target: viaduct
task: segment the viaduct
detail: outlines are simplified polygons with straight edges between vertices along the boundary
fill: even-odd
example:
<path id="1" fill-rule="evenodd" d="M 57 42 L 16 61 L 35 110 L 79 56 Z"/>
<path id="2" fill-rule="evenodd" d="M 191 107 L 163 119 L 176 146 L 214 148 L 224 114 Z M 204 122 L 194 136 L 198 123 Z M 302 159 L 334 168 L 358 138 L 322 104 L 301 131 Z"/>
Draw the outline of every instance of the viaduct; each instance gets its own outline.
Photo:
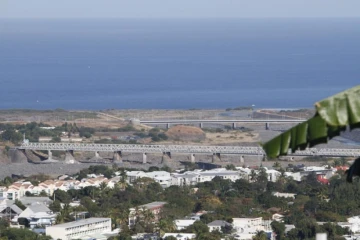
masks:
<path id="1" fill-rule="evenodd" d="M 305 119 L 244 119 L 238 120 L 240 119 L 226 120 L 200 120 L 202 119 L 196 120 L 143 120 L 133 119 L 132 121 L 134 124 L 139 123 L 137 124 L 156 125 L 165 125 L 167 129 L 168 127 L 169 129 L 171 125 L 182 124 L 198 124 L 200 128 L 203 128 L 205 123 L 209 124 L 220 123 L 228 123 L 232 124 L 232 128 L 235 129 L 238 122 L 239 123 L 261 123 L 265 124 L 265 129 L 269 129 L 271 123 L 279 124 L 280 123 L 300 123 L 306 121 Z"/>
<path id="2" fill-rule="evenodd" d="M 261 147 L 229 146 L 205 146 L 183 145 L 150 145 L 128 144 L 100 144 L 62 143 L 36 143 L 25 141 L 21 145 L 13 149 L 22 151 L 29 150 L 39 150 L 48 151 L 48 159 L 43 162 L 46 163 L 56 162 L 52 158 L 52 151 L 65 151 L 65 163 L 75 163 L 74 155 L 74 151 L 93 152 L 95 157 L 99 158 L 99 152 L 113 152 L 113 161 L 118 163 L 122 162 L 122 153 L 138 153 L 142 154 L 142 161 L 145 165 L 147 162 L 147 154 L 152 153 L 158 153 L 163 154 L 163 157 L 171 159 L 172 154 L 189 154 L 189 158 L 191 162 L 195 162 L 195 155 L 212 155 L 212 161 L 215 162 L 221 159 L 221 155 L 239 155 L 242 162 L 245 156 L 253 156 L 264 157 L 265 153 Z M 294 153 L 290 153 L 290 157 L 295 156 L 314 156 L 337 157 L 356 157 L 360 156 L 360 149 L 345 149 L 323 148 L 309 148 L 302 151 L 297 151 Z"/>

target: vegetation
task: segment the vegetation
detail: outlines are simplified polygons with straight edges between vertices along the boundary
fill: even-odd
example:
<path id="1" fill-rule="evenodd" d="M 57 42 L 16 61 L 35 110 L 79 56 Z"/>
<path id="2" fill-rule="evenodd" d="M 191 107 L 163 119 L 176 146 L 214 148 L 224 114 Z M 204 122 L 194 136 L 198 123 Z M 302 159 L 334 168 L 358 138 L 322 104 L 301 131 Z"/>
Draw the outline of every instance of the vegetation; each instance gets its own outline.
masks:
<path id="1" fill-rule="evenodd" d="M 219 239 L 232 232 L 232 228 L 223 228 L 223 233 L 217 232 L 209 232 L 207 224 L 215 220 L 224 220 L 231 223 L 233 217 L 262 217 L 266 220 L 271 219 L 272 213 L 280 213 L 284 215 L 284 223 L 274 221 L 271 226 L 276 235 L 276 240 L 287 239 L 313 239 L 317 232 L 327 232 L 331 239 L 342 239 L 338 237 L 347 234 L 348 230 L 335 225 L 329 222 L 346 221 L 346 217 L 360 214 L 360 185 L 359 179 L 354 179 L 354 184 L 348 184 L 341 174 L 332 178 L 329 185 L 323 185 L 318 182 L 315 174 L 310 174 L 301 183 L 281 175 L 276 183 L 267 181 L 268 177 L 265 170 L 261 169 L 259 174 L 250 175 L 252 182 L 242 179 L 233 182 L 216 176 L 212 181 L 196 184 L 197 191 L 188 186 L 171 186 L 165 189 L 148 177 L 135 180 L 131 186 L 125 182 L 125 169 L 110 168 L 102 165 L 97 165 L 81 171 L 77 176 L 79 180 L 91 173 L 113 177 L 115 171 L 120 171 L 120 180 L 113 189 L 108 188 L 103 183 L 99 188 L 93 187 L 87 187 L 78 190 L 74 189 L 67 191 L 56 190 L 51 198 L 56 200 L 49 207 L 55 212 L 59 212 L 56 222 L 61 223 L 75 220 L 74 213 L 82 211 L 87 211 L 91 217 L 111 217 L 114 227 L 120 227 L 124 230 L 116 239 L 128 239 L 134 233 L 157 231 L 161 233 L 170 232 L 176 232 L 173 220 L 185 217 L 192 213 L 204 210 L 209 213 L 202 215 L 199 221 L 185 229 L 185 232 L 196 233 L 198 239 Z M 145 204 L 154 201 L 162 201 L 167 202 L 160 214 L 158 222 L 154 222 L 154 217 L 151 212 L 135 208 L 138 215 L 136 224 L 130 230 L 127 225 L 129 213 L 129 208 Z M 296 199 L 279 198 L 272 195 L 274 191 L 297 193 Z M 285 234 L 285 224 L 294 224 L 296 228 Z M 80 207 L 72 207 L 68 204 L 74 200 L 80 201 Z M 264 239 L 264 233 L 259 231 L 253 239 Z M 34 179 L 46 179 L 46 176 L 33 176 Z M 315 221 L 328 222 L 320 227 Z M 4 179 L 3 183 L 10 181 Z M 158 170 L 154 167 L 151 171 Z M 232 169 L 232 165 L 227 166 Z"/>
<path id="2" fill-rule="evenodd" d="M 7 228 L 5 229 L 0 231 L 0 239 L 3 240 L 7 239 L 16 240 L 51 240 L 51 237 L 47 236 L 39 235 L 32 231 L 27 229 Z"/>
<path id="3" fill-rule="evenodd" d="M 302 150 L 309 146 L 311 147 L 321 143 L 327 143 L 328 139 L 338 136 L 340 132 L 346 130 L 347 126 L 351 129 L 360 127 L 360 85 L 359 85 L 316 103 L 316 112 L 314 116 L 308 120 L 290 129 L 264 144 L 264 149 L 269 158 L 274 158 L 280 155 L 287 155 L 289 148 L 293 152 L 299 149 Z"/>

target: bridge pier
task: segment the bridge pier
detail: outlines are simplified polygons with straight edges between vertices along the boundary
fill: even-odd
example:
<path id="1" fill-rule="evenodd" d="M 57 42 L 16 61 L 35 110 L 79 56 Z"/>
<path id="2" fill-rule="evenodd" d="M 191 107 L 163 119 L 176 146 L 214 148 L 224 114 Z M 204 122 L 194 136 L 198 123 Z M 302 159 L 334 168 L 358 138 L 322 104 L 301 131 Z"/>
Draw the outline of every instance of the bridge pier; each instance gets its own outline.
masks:
<path id="1" fill-rule="evenodd" d="M 162 163 L 166 163 L 166 161 L 171 159 L 171 152 L 163 152 L 162 161 Z"/>
<path id="2" fill-rule="evenodd" d="M 243 154 L 240 158 L 240 163 L 244 163 L 244 157 Z"/>
<path id="3" fill-rule="evenodd" d="M 100 157 L 99 152 L 100 151 L 96 151 L 94 152 L 95 156 L 90 159 L 90 161 L 95 161 L 95 162 L 103 160 L 102 159 L 102 157 Z"/>
<path id="4" fill-rule="evenodd" d="M 232 124 L 232 129 L 236 129 L 236 123 L 234 121 Z"/>
<path id="5" fill-rule="evenodd" d="M 269 130 L 270 128 L 270 123 L 266 122 L 265 125 L 265 130 Z"/>
<path id="6" fill-rule="evenodd" d="M 220 153 L 213 153 L 212 159 L 212 163 L 219 161 L 221 161 L 221 158 Z"/>
<path id="7" fill-rule="evenodd" d="M 190 159 L 191 163 L 195 163 L 195 154 L 191 153 L 190 155 Z"/>
<path id="8" fill-rule="evenodd" d="M 143 164 L 146 164 L 147 162 L 147 153 L 143 153 L 142 157 L 143 161 Z"/>
<path id="9" fill-rule="evenodd" d="M 114 152 L 113 161 L 117 163 L 121 163 L 123 162 L 122 159 L 122 152 L 120 151 L 116 151 Z"/>
<path id="10" fill-rule="evenodd" d="M 65 152 L 65 163 L 70 164 L 79 163 L 75 160 L 74 156 L 74 152 L 73 150 L 69 150 Z"/>
<path id="11" fill-rule="evenodd" d="M 202 130 L 203 126 L 203 123 L 201 123 L 203 122 L 199 123 L 199 126 Z"/>
<path id="12" fill-rule="evenodd" d="M 11 148 L 8 152 L 8 156 L 11 161 L 11 163 L 27 163 L 28 161 L 28 159 L 26 155 L 25 150 L 13 148 Z"/>
<path id="13" fill-rule="evenodd" d="M 46 160 L 52 160 L 52 151 L 50 150 L 48 150 L 48 159 Z"/>
<path id="14" fill-rule="evenodd" d="M 167 123 L 166 126 L 167 129 L 171 128 L 170 127 L 170 123 Z"/>

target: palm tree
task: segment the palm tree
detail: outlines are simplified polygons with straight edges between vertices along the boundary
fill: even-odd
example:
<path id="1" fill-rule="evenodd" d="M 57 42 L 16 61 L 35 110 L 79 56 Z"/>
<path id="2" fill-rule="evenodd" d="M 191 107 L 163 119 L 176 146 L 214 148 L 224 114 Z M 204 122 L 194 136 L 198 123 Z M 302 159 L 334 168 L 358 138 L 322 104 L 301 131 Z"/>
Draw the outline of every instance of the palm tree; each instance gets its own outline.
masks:
<path id="1" fill-rule="evenodd" d="M 65 204 L 58 214 L 57 215 L 55 220 L 56 224 L 68 222 L 73 220 L 73 219 L 70 214 L 72 209 L 71 210 L 71 206 L 69 204 Z"/>
<path id="2" fill-rule="evenodd" d="M 318 198 L 322 201 L 324 201 L 329 198 L 327 192 L 327 187 L 323 187 L 319 189 L 318 190 L 318 191 L 316 195 L 317 197 Z"/>
<path id="3" fill-rule="evenodd" d="M 299 149 L 303 150 L 310 145 L 310 147 L 322 143 L 327 143 L 328 139 L 337 136 L 349 126 L 352 129 L 360 127 L 360 85 L 357 86 L 323 100 L 319 102 L 315 103 L 316 113 L 312 118 L 294 127 L 272 139 L 263 145 L 263 147 L 268 157 L 273 158 L 277 157 L 281 155 L 286 155 L 291 148 L 292 153 Z"/>
<path id="4" fill-rule="evenodd" d="M 107 189 L 107 184 L 105 182 L 101 182 L 99 186 L 100 190 L 101 191 L 103 191 L 106 187 Z"/>
<path id="5" fill-rule="evenodd" d="M 119 189 L 123 191 L 127 188 L 128 184 L 126 180 L 127 180 L 127 176 L 125 171 L 123 170 L 122 169 L 120 176 L 120 181 L 119 179 L 118 186 L 121 188 Z"/>
<path id="6" fill-rule="evenodd" d="M 128 208 L 113 208 L 110 213 L 110 216 L 115 222 L 118 226 L 121 226 L 125 224 L 128 224 L 129 215 L 129 211 Z"/>

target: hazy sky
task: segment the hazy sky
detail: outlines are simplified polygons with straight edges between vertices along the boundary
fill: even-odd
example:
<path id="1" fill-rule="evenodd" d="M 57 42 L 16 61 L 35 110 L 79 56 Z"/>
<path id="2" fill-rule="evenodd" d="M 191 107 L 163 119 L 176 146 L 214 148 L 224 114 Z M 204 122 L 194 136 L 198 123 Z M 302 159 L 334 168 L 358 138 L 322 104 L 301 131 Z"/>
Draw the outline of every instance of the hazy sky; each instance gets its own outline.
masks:
<path id="1" fill-rule="evenodd" d="M 0 18 L 214 18 L 264 17 L 360 17 L 360 0 L 125 0 L 18 0 L 0 0 Z"/>

